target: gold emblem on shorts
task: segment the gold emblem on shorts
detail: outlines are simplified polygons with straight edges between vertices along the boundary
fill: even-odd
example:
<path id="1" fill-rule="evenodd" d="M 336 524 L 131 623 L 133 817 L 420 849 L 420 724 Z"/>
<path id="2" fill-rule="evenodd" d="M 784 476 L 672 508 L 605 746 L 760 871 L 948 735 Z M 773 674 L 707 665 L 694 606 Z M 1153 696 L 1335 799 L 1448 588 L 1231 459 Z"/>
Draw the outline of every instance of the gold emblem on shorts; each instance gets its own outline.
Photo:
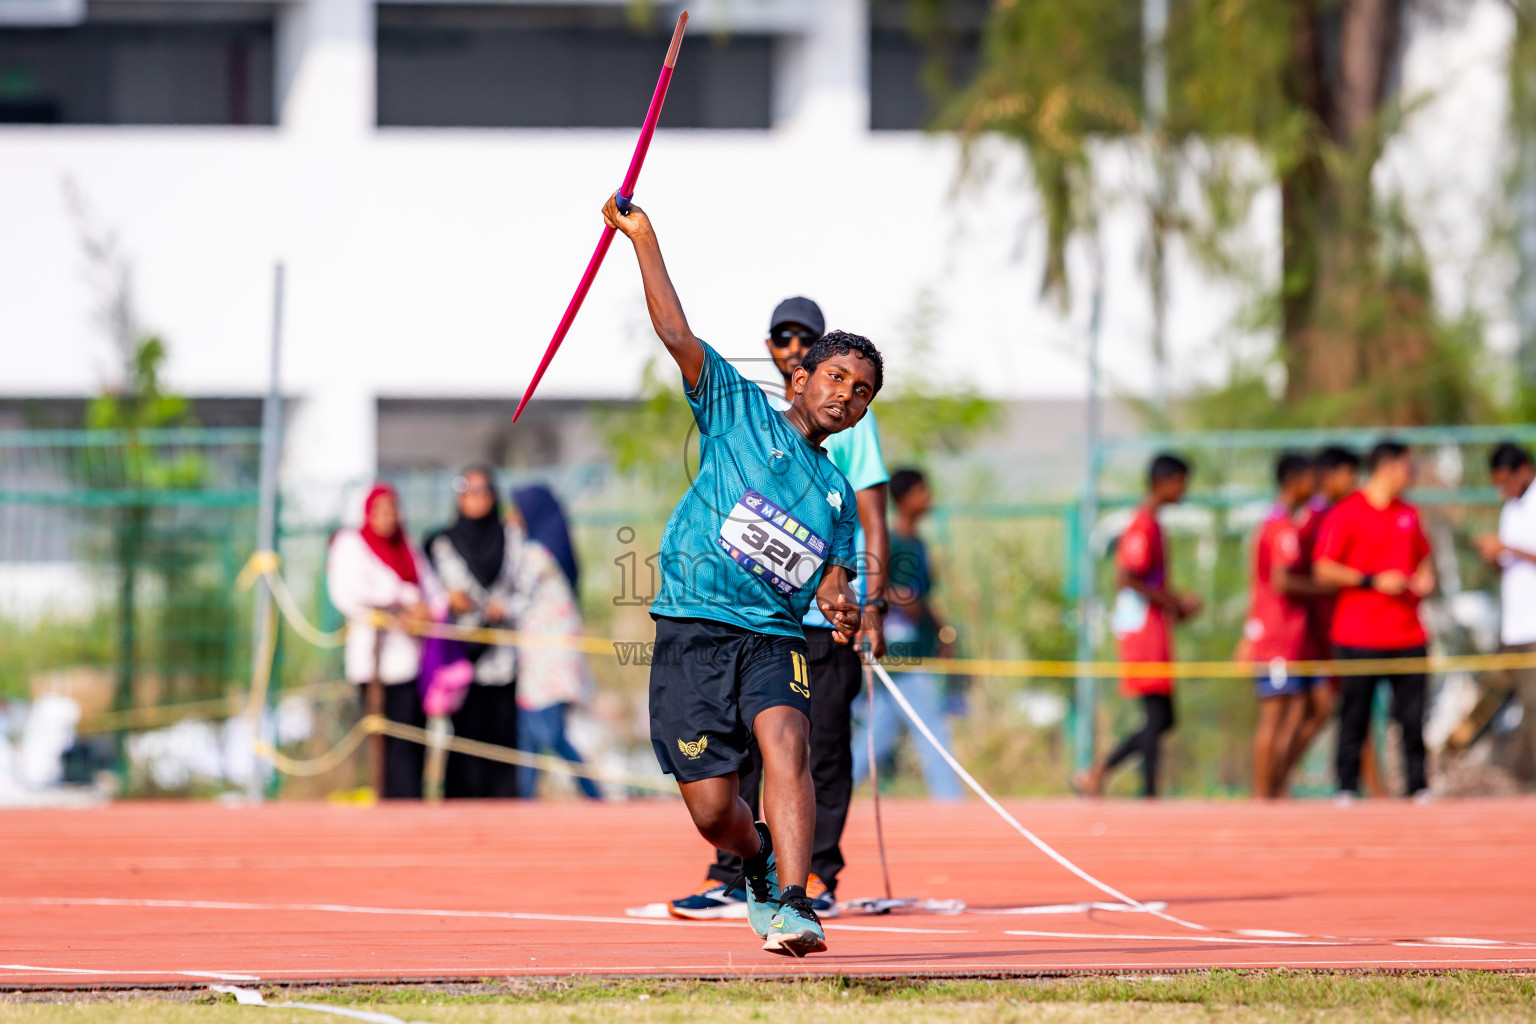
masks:
<path id="1" fill-rule="evenodd" d="M 791 655 L 794 677 L 791 686 L 793 691 L 808 699 L 811 697 L 808 667 L 805 655 L 797 651 L 792 651 Z"/>
<path id="2" fill-rule="evenodd" d="M 703 753 L 707 746 L 707 734 L 695 742 L 686 742 L 680 739 L 677 742 L 678 747 L 681 752 L 690 759 L 696 759 Z"/>

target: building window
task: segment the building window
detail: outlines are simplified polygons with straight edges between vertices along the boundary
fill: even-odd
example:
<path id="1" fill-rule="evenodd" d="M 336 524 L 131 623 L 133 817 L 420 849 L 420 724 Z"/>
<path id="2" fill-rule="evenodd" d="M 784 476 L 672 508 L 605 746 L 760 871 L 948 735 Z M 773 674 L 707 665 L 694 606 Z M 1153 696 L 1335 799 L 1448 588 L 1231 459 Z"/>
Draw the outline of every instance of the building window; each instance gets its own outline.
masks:
<path id="1" fill-rule="evenodd" d="M 988 0 L 954 0 L 946 7 L 944 28 L 926 38 L 920 38 L 912 29 L 910 0 L 872 0 L 870 7 L 870 123 L 873 130 L 918 130 L 931 127 L 938 112 L 936 98 L 924 84 L 925 63 L 936 54 L 942 54 L 950 82 L 957 86 L 970 80 L 977 67 L 981 34 L 988 12 Z"/>
<path id="2" fill-rule="evenodd" d="M 640 29 L 627 22 L 624 8 L 512 6 L 467 7 L 389 4 L 378 7 L 378 123 L 383 126 L 446 127 L 637 127 L 643 119 L 670 37 L 670 24 Z M 769 127 L 771 111 L 772 38 L 735 34 L 721 39 L 701 34 L 686 38 L 661 124 L 673 128 L 762 129 Z"/>
<path id="3" fill-rule="evenodd" d="M 98 20 L 99 7 L 92 9 L 92 19 L 78 26 L 59 28 L 0 28 L 0 123 L 107 125 L 269 125 L 273 123 L 273 23 L 270 11 L 263 18 L 251 6 L 232 4 L 178 7 L 175 21 L 126 20 L 132 5 L 110 5 L 114 20 Z M 209 20 L 198 18 L 206 10 Z"/>

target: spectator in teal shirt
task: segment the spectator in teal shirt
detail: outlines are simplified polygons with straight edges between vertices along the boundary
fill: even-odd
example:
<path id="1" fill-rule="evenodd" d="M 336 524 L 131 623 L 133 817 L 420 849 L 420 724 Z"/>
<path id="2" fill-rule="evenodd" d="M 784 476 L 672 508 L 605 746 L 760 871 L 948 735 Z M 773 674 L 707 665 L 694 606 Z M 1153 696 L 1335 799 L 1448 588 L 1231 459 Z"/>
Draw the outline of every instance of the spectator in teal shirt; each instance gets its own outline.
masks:
<path id="1" fill-rule="evenodd" d="M 888 568 L 890 610 L 886 620 L 886 635 L 892 657 L 915 662 L 944 653 L 953 632 L 939 621 L 930 603 L 933 580 L 926 547 L 918 532 L 919 523 L 933 507 L 932 493 L 921 471 L 905 467 L 892 474 L 889 487 L 896 511 L 890 538 L 890 562 Z M 904 731 L 912 738 L 929 794 L 937 800 L 959 800 L 963 795 L 958 777 L 931 744 L 908 726 L 898 705 L 883 686 L 876 686 L 870 719 L 862 724 L 853 744 L 854 776 L 858 782 L 869 776 L 871 736 L 876 760 L 888 759 Z M 930 672 L 912 671 L 893 675 L 903 695 L 945 748 L 950 745 L 942 677 Z"/>

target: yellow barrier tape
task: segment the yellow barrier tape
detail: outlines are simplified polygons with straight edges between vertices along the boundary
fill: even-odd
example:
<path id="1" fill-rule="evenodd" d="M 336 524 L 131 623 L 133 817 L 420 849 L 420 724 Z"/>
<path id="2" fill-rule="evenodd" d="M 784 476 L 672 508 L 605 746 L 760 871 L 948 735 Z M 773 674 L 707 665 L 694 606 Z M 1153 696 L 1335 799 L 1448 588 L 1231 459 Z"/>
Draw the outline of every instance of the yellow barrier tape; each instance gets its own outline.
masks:
<path id="1" fill-rule="evenodd" d="M 94 715 L 82 721 L 76 731 L 82 735 L 155 728 L 176 723 L 189 718 L 229 718 L 248 713 L 250 707 L 248 693 L 236 692 L 223 697 L 165 705 L 143 707 Z M 336 681 L 305 687 L 312 700 L 319 702 L 350 698 L 357 690 L 353 684 Z M 290 690 L 284 694 L 301 692 Z"/>
<path id="2" fill-rule="evenodd" d="M 930 658 L 907 662 L 894 658 L 885 663 L 888 671 L 988 677 L 1117 679 L 1122 678 L 1246 679 L 1270 674 L 1271 663 L 1233 660 L 1213 661 L 1136 662 L 1003 659 Z M 374 612 L 367 621 L 376 628 L 398 629 L 411 634 L 497 645 L 552 648 L 630 659 L 630 664 L 649 665 L 650 640 L 591 637 L 550 637 L 497 628 L 408 621 L 384 612 Z M 1536 652 L 1470 655 L 1434 655 L 1416 658 L 1345 659 L 1290 661 L 1283 667 L 1290 676 L 1350 677 L 1459 672 L 1474 673 L 1536 668 Z M 279 605 L 290 620 L 298 613 L 280 599 Z M 263 573 L 271 580 L 282 580 L 275 568 Z M 279 584 L 273 584 L 274 597 L 279 593 Z M 342 631 L 320 636 L 339 637 Z"/>
<path id="3" fill-rule="evenodd" d="M 942 675 L 1017 676 L 1044 678 L 1160 678 L 1211 679 L 1267 677 L 1271 670 L 1270 662 L 1227 661 L 1124 662 L 1092 662 L 932 658 L 908 665 L 888 665 L 889 672 L 929 672 Z M 1461 672 L 1471 673 L 1536 668 L 1536 652 L 1474 655 L 1431 655 L 1427 657 L 1285 661 L 1284 671 L 1291 677 L 1350 677 Z"/>
<path id="4" fill-rule="evenodd" d="M 594 767 L 553 757 L 456 737 L 441 741 L 432 741 L 427 730 L 386 720 L 377 730 L 387 735 L 426 745 L 441 746 L 451 751 L 509 764 L 545 770 L 552 772 L 671 794 L 678 793 L 677 785 L 668 778 L 628 773 L 610 773 Z"/>
<path id="5" fill-rule="evenodd" d="M 368 624 L 376 628 L 395 629 L 414 635 L 496 645 L 547 648 L 610 656 L 615 655 L 615 644 L 627 642 L 582 636 L 572 637 L 548 636 L 488 627 L 464 627 L 451 624 L 408 620 L 376 610 L 368 619 Z"/>
<path id="6" fill-rule="evenodd" d="M 667 778 L 627 773 L 615 773 L 549 756 L 451 736 L 444 740 L 434 740 L 427 730 L 391 721 L 377 715 L 366 715 L 335 746 L 318 757 L 301 760 L 287 757 L 265 742 L 258 745 L 258 752 L 283 774 L 310 777 L 329 772 L 344 763 L 370 734 L 381 734 L 428 746 L 436 746 L 454 752 L 509 764 L 669 794 L 677 794 L 676 784 Z"/>
<path id="7" fill-rule="evenodd" d="M 1075 678 L 1085 675 L 1097 678 L 1251 678 L 1271 672 L 1270 662 L 1213 661 L 1142 662 L 925 658 L 907 663 L 887 662 L 888 671 L 996 677 Z M 1285 662 L 1285 671 L 1292 676 L 1362 676 L 1423 673 L 1472 672 L 1536 668 L 1536 652 L 1475 655 L 1434 655 L 1416 658 L 1344 659 Z M 634 655 L 636 647 L 646 651 L 633 662 L 648 665 L 650 642 L 589 637 L 550 638 L 485 627 L 472 628 L 436 623 L 416 623 L 375 611 L 369 622 L 377 627 L 399 629 L 407 633 L 493 644 L 550 646 L 618 657 L 621 648 Z"/>

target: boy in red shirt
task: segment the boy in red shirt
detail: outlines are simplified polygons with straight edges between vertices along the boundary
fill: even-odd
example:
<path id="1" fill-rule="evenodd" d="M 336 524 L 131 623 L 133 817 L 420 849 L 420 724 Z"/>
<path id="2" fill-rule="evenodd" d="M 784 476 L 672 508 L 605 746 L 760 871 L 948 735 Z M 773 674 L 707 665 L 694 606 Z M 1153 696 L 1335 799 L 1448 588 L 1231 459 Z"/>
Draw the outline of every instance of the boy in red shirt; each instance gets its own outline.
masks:
<path id="1" fill-rule="evenodd" d="M 1190 468 L 1184 460 L 1168 453 L 1156 456 L 1149 469 L 1148 495 L 1118 541 L 1119 587 L 1112 623 L 1123 663 L 1172 661 L 1172 624 L 1193 616 L 1201 608 L 1198 596 L 1174 593 L 1166 584 L 1166 547 L 1156 513 L 1164 506 L 1180 501 L 1187 489 Z M 1141 729 L 1125 738 L 1102 764 L 1073 778 L 1075 787 L 1085 795 L 1100 796 L 1105 775 L 1136 753 L 1142 757 L 1143 797 L 1155 798 L 1160 738 L 1174 726 L 1171 678 L 1128 675 L 1122 678 L 1122 695 L 1140 697 L 1145 717 Z"/>
<path id="2" fill-rule="evenodd" d="M 1250 606 L 1237 659 L 1261 663 L 1255 685 L 1261 708 L 1253 742 L 1255 796 L 1272 799 L 1282 795 L 1286 760 L 1306 710 L 1308 693 L 1319 680 L 1288 671 L 1287 664 L 1306 657 L 1309 600 L 1318 589 L 1306 571 L 1296 513 L 1315 492 L 1315 469 L 1309 457 L 1294 452 L 1282 454 L 1276 463 L 1277 501 L 1256 531 L 1252 548 Z"/>
<path id="3" fill-rule="evenodd" d="M 1345 447 L 1329 446 L 1319 452 L 1315 460 L 1318 493 L 1302 507 L 1298 517 L 1303 562 L 1300 570 L 1311 576 L 1318 536 L 1329 512 L 1359 488 L 1360 456 Z M 1279 785 L 1283 788 L 1315 738 L 1332 715 L 1341 684 L 1337 676 L 1329 676 L 1308 691 L 1304 716 L 1291 745 Z M 1302 657 L 1306 660 L 1332 660 L 1334 656 L 1331 634 L 1336 592 L 1332 586 L 1320 583 L 1313 576 L 1313 583 L 1320 592 L 1309 601 L 1307 639 Z M 1379 775 L 1372 738 L 1368 730 L 1361 747 L 1361 782 L 1372 797 L 1385 797 L 1387 793 Z"/>
<path id="4" fill-rule="evenodd" d="M 1318 581 L 1339 588 L 1331 635 L 1338 659 L 1421 658 L 1427 654 L 1427 636 L 1418 617 L 1418 602 L 1434 590 L 1435 576 L 1429 561 L 1431 550 L 1416 509 L 1400 500 L 1413 478 L 1413 465 L 1406 445 L 1386 440 L 1371 450 L 1367 460 L 1369 478 L 1361 489 L 1339 504 L 1329 515 L 1319 536 L 1314 573 Z M 1362 742 L 1369 729 L 1371 708 L 1378 676 L 1349 676 L 1343 682 L 1337 765 L 1340 796 L 1347 801 L 1358 796 Z M 1423 672 L 1384 675 L 1393 690 L 1392 715 L 1401 728 L 1408 796 L 1427 794 L 1423 732 L 1427 677 Z"/>

